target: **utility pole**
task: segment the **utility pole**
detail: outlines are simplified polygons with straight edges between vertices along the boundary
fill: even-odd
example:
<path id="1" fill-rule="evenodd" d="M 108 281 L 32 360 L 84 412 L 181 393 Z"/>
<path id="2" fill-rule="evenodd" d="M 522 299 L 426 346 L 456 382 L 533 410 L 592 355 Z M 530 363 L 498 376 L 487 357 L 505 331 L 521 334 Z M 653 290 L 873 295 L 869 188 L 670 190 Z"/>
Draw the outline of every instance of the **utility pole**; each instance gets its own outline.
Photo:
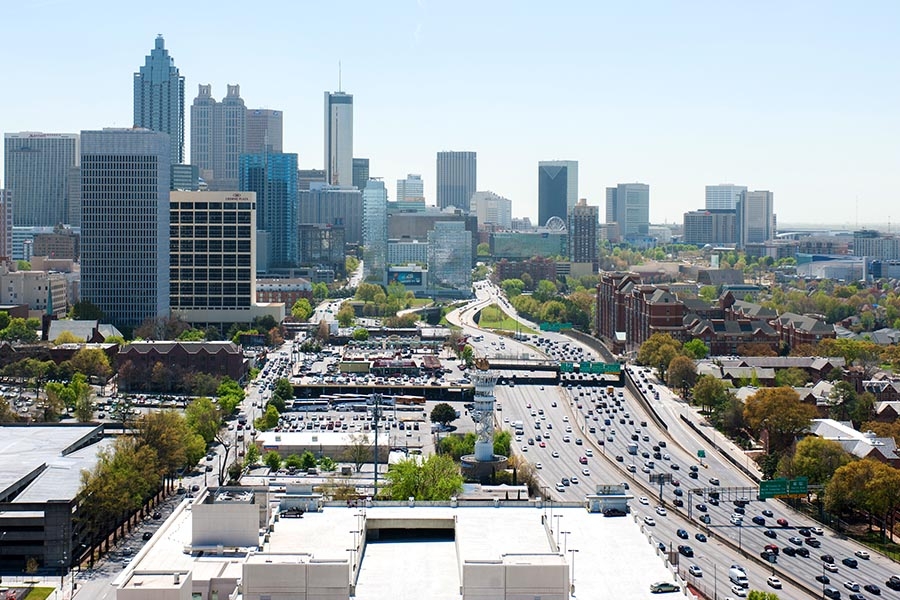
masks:
<path id="1" fill-rule="evenodd" d="M 374 487 L 373 500 L 377 498 L 378 486 L 378 461 L 379 457 L 378 436 L 378 431 L 380 424 L 380 404 L 383 396 L 379 393 L 375 393 L 373 396 L 374 405 L 373 410 L 375 433 L 374 473 Z"/>

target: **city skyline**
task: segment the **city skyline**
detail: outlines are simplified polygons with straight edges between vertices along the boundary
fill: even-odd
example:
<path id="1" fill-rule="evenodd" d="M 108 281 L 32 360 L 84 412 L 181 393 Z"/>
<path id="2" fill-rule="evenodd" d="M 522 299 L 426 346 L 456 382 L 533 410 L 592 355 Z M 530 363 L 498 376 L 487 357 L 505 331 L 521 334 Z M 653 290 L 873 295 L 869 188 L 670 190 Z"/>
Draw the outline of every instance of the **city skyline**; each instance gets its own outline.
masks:
<path id="1" fill-rule="evenodd" d="M 94 2 L 86 7 L 61 2 L 9 7 L 10 46 L 23 45 L 35 27 L 52 34 L 6 69 L 20 92 L 3 97 L 4 131 L 74 132 L 111 126 L 131 127 L 132 91 L 126 83 L 161 32 L 188 89 L 207 82 L 219 91 L 234 83 L 249 91 L 247 105 L 284 111 L 284 151 L 298 153 L 300 169 L 322 169 L 322 92 L 339 87 L 354 96 L 354 152 L 371 158 L 371 174 L 391 182 L 409 173 L 422 173 L 428 203 L 436 203 L 434 153 L 447 148 L 467 148 L 479 153 L 479 189 L 491 189 L 513 201 L 513 215 L 536 217 L 538 189 L 533 174 L 537 162 L 562 155 L 580 162 L 579 195 L 603 207 L 605 188 L 621 181 L 644 181 L 654 189 L 650 221 L 680 223 L 683 213 L 704 207 L 704 187 L 727 181 L 775 192 L 779 224 L 814 220 L 851 226 L 897 219 L 888 213 L 882 190 L 896 187 L 896 136 L 900 120 L 890 101 L 899 84 L 883 77 L 887 58 L 897 53 L 891 30 L 900 9 L 888 3 L 869 4 L 865 13 L 842 5 L 727 7 L 708 2 L 686 7 L 653 2 L 651 9 L 577 4 L 565 15 L 537 17 L 537 11 L 523 10 L 512 16 L 500 7 L 483 7 L 474 21 L 463 17 L 466 11 L 424 2 L 357 10 L 349 16 L 339 51 L 322 60 L 320 49 L 335 46 L 327 28 L 311 28 L 299 37 L 291 32 L 292 13 L 317 22 L 327 18 L 327 6 L 285 7 L 279 22 L 265 19 L 270 51 L 252 51 L 258 44 L 233 45 L 218 33 L 230 22 L 228 10 L 202 17 L 209 27 L 195 31 L 201 9 L 162 1 L 158 14 L 179 15 L 179 19 L 133 24 L 113 2 Z M 555 64 L 579 92 L 559 95 L 553 86 L 535 85 L 533 74 Z M 406 32 L 374 47 L 364 40 L 375 24 L 396 22 Z M 627 25 L 639 19 L 645 35 L 643 44 L 625 44 Z M 629 81 L 628 94 L 604 94 L 603 83 L 617 78 Z M 389 91 L 412 76 L 417 94 L 398 95 Z M 264 17 L 249 12 L 241 25 L 252 31 Z M 588 32 L 599 21 L 611 26 L 600 40 Z M 62 99 L 56 89 L 77 89 L 78 97 Z M 284 77 L 286 63 L 304 77 Z M 470 93 L 475 88 L 490 89 L 488 96 Z M 477 44 L 449 44 L 490 37 Z M 63 51 L 78 46 L 77 59 Z M 337 82 L 340 59 L 343 82 Z"/>

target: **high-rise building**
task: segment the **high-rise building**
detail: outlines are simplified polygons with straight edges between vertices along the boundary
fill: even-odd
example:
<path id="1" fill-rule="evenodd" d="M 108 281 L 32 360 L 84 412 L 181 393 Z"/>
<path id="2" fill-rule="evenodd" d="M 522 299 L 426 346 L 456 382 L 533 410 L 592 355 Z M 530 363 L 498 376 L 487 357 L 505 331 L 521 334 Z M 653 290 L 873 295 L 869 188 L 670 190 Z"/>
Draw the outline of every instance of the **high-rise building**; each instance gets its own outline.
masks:
<path id="1" fill-rule="evenodd" d="M 741 194 L 747 191 L 747 187 L 730 184 L 720 184 L 705 187 L 705 209 L 728 209 L 732 210 L 736 209 L 738 200 L 740 200 Z"/>
<path id="2" fill-rule="evenodd" d="M 81 132 L 82 204 L 81 249 L 81 298 L 97 305 L 114 325 L 128 327 L 140 325 L 145 319 L 169 315 L 169 267 L 170 139 L 168 135 L 143 129 L 105 129 Z"/>
<path id="3" fill-rule="evenodd" d="M 316 169 L 298 170 L 298 190 L 303 191 L 309 191 L 314 184 L 326 184 L 326 175 L 324 170 Z"/>
<path id="4" fill-rule="evenodd" d="M 421 175 L 415 174 L 408 174 L 405 179 L 397 180 L 396 189 L 396 196 L 395 201 L 400 202 L 411 200 L 424 199 L 424 184 Z"/>
<path id="5" fill-rule="evenodd" d="M 45 227 L 67 222 L 69 216 L 67 179 L 71 168 L 77 166 L 79 161 L 79 136 L 75 134 L 62 134 L 31 132 L 5 133 L 4 160 L 6 177 L 5 188 L 12 193 L 15 200 L 13 219 L 16 227 Z"/>
<path id="6" fill-rule="evenodd" d="M 467 212 L 470 210 L 471 198 L 477 188 L 477 163 L 476 152 L 466 151 L 443 151 L 437 153 L 437 206 L 442 209 L 453 206 Z"/>
<path id="7" fill-rule="evenodd" d="M 73 227 L 81 227 L 81 170 L 80 166 L 69 167 L 66 180 L 67 191 L 66 195 L 67 199 L 68 220 L 66 222 Z"/>
<path id="8" fill-rule="evenodd" d="M 471 196 L 469 213 L 476 215 L 479 228 L 490 225 L 498 229 L 512 229 L 511 200 L 490 191 L 477 191 Z"/>
<path id="9" fill-rule="evenodd" d="M 299 191 L 299 224 L 319 224 L 331 227 L 339 227 L 344 229 L 344 239 L 346 244 L 357 246 L 362 243 L 363 202 L 362 197 L 362 192 L 354 188 L 341 188 L 324 185 L 320 183 L 313 183 L 310 189 Z"/>
<path id="10" fill-rule="evenodd" d="M 330 185 L 348 187 L 353 185 L 353 96 L 340 91 L 335 93 L 325 92 L 325 143 L 324 147 L 326 180 Z"/>
<path id="11" fill-rule="evenodd" d="M 471 288 L 472 262 L 473 258 L 471 253 L 472 241 L 472 233 L 466 229 L 465 223 L 461 221 L 442 221 L 434 223 L 434 229 L 428 232 L 427 241 L 427 265 L 429 273 L 430 285 L 437 288 L 447 288 L 453 290 L 467 290 Z"/>
<path id="12" fill-rule="evenodd" d="M 4 189 L 0 189 L 0 262 L 8 261 L 12 260 L 12 252 L 13 216 L 12 195 L 11 191 Z"/>
<path id="13" fill-rule="evenodd" d="M 370 179 L 362 193 L 363 205 L 363 228 L 362 232 L 364 249 L 363 260 L 365 275 L 367 279 L 380 280 L 384 278 L 387 256 L 387 191 L 383 181 L 378 179 Z"/>
<path id="14" fill-rule="evenodd" d="M 267 109 L 246 109 L 246 131 L 245 152 L 249 154 L 260 154 L 267 151 L 271 153 L 283 153 L 283 111 Z"/>
<path id="15" fill-rule="evenodd" d="M 736 229 L 738 238 L 737 242 L 738 246 L 743 248 L 746 244 L 766 242 L 775 236 L 774 195 L 771 191 L 743 191 L 737 204 L 736 211 L 737 216 Z"/>
<path id="16" fill-rule="evenodd" d="M 854 232 L 853 245 L 853 253 L 855 256 L 884 261 L 893 261 L 900 260 L 900 238 L 892 235 L 885 235 L 875 230 L 860 230 Z"/>
<path id="17" fill-rule="evenodd" d="M 649 185 L 640 183 L 619 184 L 616 188 L 606 188 L 606 213 L 607 223 L 615 222 L 618 226 L 619 235 L 623 238 L 647 236 L 649 232 Z"/>
<path id="18" fill-rule="evenodd" d="M 171 190 L 190 191 L 198 191 L 200 187 L 200 178 L 198 166 L 191 164 L 177 164 L 171 166 Z"/>
<path id="19" fill-rule="evenodd" d="M 265 233 L 261 235 L 260 245 L 266 250 L 257 265 L 260 271 L 269 271 L 275 269 L 290 268 L 297 265 L 298 253 L 297 226 L 298 222 L 297 191 L 298 175 L 297 164 L 298 156 L 294 153 L 272 154 L 242 154 L 240 161 L 240 177 L 239 184 L 241 191 L 256 192 L 256 225 L 258 230 Z"/>
<path id="20" fill-rule="evenodd" d="M 145 63 L 134 76 L 134 126 L 166 133 L 170 136 L 170 164 L 184 163 L 184 80 L 165 47 L 163 36 L 158 35 L 150 54 L 145 57 Z"/>
<path id="21" fill-rule="evenodd" d="M 169 294 L 172 314 L 182 317 L 187 323 L 247 323 L 252 321 L 251 309 L 255 302 L 256 206 L 254 192 L 203 192 L 173 191 L 170 196 L 171 200 L 170 273 Z"/>
<path id="22" fill-rule="evenodd" d="M 538 201 L 538 225 L 546 225 L 547 221 L 554 216 L 566 221 L 569 212 L 575 205 L 578 198 L 578 161 L 539 161 Z"/>
<path id="23" fill-rule="evenodd" d="M 246 119 L 247 111 L 241 98 L 239 85 L 228 85 L 226 97 L 219 103 L 212 96 L 211 85 L 201 83 L 198 95 L 191 107 L 191 164 L 199 168 L 200 174 L 210 190 L 234 190 L 238 187 L 240 155 L 245 153 L 247 129 Z"/>
<path id="24" fill-rule="evenodd" d="M 569 261 L 576 263 L 593 263 L 595 270 L 599 265 L 598 231 L 599 227 L 599 206 L 588 205 L 586 199 L 580 199 L 570 211 L 568 217 L 568 227 Z"/>
<path id="25" fill-rule="evenodd" d="M 684 213 L 683 228 L 683 243 L 701 246 L 708 244 L 715 245 L 728 245 L 737 243 L 736 226 L 736 209 L 705 209 Z"/>
<path id="26" fill-rule="evenodd" d="M 352 185 L 358 189 L 363 190 L 370 177 L 370 160 L 367 158 L 353 158 L 353 172 Z"/>

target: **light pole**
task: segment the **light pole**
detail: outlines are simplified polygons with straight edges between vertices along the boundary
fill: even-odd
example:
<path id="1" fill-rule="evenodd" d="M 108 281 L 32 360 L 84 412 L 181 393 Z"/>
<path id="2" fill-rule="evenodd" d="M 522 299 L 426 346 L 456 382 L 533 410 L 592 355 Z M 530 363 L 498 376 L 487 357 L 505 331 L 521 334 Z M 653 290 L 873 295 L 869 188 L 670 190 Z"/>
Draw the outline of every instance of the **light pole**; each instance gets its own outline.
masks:
<path id="1" fill-rule="evenodd" d="M 571 555 L 571 560 L 572 572 L 570 590 L 570 595 L 574 596 L 575 590 L 575 554 L 580 551 L 577 549 L 570 549 L 569 551 Z"/>
<path id="2" fill-rule="evenodd" d="M 572 532 L 566 531 L 561 531 L 563 532 L 559 532 L 563 535 L 563 554 L 565 554 L 567 546 L 567 539 L 568 535 Z"/>
<path id="3" fill-rule="evenodd" d="M 563 516 L 561 515 L 556 515 L 555 517 L 557 521 L 556 528 L 556 546 L 558 552 L 559 546 L 559 528 L 560 530 L 559 519 Z"/>

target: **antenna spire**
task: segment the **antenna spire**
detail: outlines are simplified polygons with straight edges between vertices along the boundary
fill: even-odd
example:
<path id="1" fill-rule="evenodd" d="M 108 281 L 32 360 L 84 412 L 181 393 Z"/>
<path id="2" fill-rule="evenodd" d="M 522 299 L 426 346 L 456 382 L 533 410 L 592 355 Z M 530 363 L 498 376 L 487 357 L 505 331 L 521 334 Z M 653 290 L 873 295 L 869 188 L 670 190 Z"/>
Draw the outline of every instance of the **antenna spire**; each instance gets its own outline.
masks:
<path id="1" fill-rule="evenodd" d="M 341 62 L 339 59 L 339 79 L 338 92 L 342 92 L 342 80 L 341 82 L 342 76 L 341 66 Z"/>

